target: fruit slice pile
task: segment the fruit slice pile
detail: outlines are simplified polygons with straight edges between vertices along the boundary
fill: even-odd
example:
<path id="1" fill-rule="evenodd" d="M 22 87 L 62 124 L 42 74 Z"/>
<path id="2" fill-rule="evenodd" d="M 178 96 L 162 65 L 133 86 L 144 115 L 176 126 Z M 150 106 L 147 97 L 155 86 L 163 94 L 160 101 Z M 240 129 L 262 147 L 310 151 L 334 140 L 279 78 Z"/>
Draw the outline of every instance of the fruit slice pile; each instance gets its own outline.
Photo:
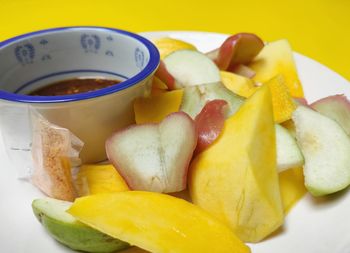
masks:
<path id="1" fill-rule="evenodd" d="M 110 162 L 115 165 L 83 166 L 77 176 L 76 185 L 80 196 L 69 209 L 69 217 L 95 233 L 114 238 L 124 246 L 128 243 L 152 252 L 251 252 L 243 242 L 258 242 L 266 238 L 283 224 L 285 216 L 307 191 L 314 196 L 321 196 L 342 190 L 350 184 L 350 126 L 350 103 L 344 96 L 338 95 L 322 99 L 309 106 L 303 96 L 303 89 L 298 78 L 291 48 L 286 40 L 264 44 L 257 35 L 242 33 L 230 37 L 218 48 L 206 54 L 197 51 L 195 47 L 183 41 L 166 38 L 156 41 L 162 60 L 154 78 L 150 96 L 136 99 L 134 105 L 136 124 L 117 132 L 106 141 L 106 149 Z M 76 245 L 60 240 L 71 248 Z"/>

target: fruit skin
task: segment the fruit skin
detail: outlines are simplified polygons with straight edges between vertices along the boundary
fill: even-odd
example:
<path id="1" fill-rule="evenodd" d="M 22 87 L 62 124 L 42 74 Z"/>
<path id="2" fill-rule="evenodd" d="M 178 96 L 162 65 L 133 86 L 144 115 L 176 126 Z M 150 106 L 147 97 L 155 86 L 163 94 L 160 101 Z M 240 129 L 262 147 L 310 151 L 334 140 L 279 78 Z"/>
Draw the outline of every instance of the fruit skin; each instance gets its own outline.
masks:
<path id="1" fill-rule="evenodd" d="M 244 64 L 248 63 L 261 51 L 264 46 L 263 41 L 259 37 L 254 34 L 248 33 L 239 33 L 234 35 L 233 35 L 226 39 L 220 47 L 217 57 L 215 60 L 215 62 L 220 69 L 223 70 L 236 66 L 239 64 Z"/>
<path id="2" fill-rule="evenodd" d="M 274 125 L 270 91 L 267 86 L 262 86 L 257 92 L 246 101 L 236 113 L 225 121 L 223 131 L 215 142 L 195 158 L 190 167 L 189 189 L 193 203 L 199 206 L 230 226 L 238 237 L 247 242 L 258 242 L 277 229 L 283 222 L 283 210 L 279 188 L 276 161 L 275 127 Z"/>
<path id="3" fill-rule="evenodd" d="M 105 253 L 114 252 L 130 247 L 127 243 L 120 241 L 98 231 L 80 222 L 70 215 L 66 211 L 73 203 L 64 201 L 48 198 L 37 199 L 32 202 L 32 206 L 34 214 L 53 238 L 72 249 L 88 252 L 97 253 Z"/>
<path id="4" fill-rule="evenodd" d="M 205 149 L 215 141 L 221 132 L 226 118 L 227 102 L 223 100 L 212 100 L 205 105 L 200 113 L 196 116 L 195 121 L 196 126 L 198 134 L 198 138 L 197 145 L 195 153 L 199 153 Z"/>
<path id="5" fill-rule="evenodd" d="M 113 192 L 126 191 L 130 189 L 124 180 L 114 167 L 114 166 L 110 164 L 99 165 L 93 164 L 89 165 L 82 165 L 80 168 L 75 180 L 75 186 L 77 190 L 79 196 L 85 196 L 95 194 Z"/>
<path id="6" fill-rule="evenodd" d="M 108 158 L 123 177 L 131 189 L 136 190 L 142 190 L 160 192 L 172 192 L 181 191 L 186 188 L 187 176 L 188 167 L 197 143 L 197 133 L 194 121 L 185 112 L 178 112 L 168 115 L 160 124 L 150 124 L 134 125 L 117 132 L 106 141 L 106 150 Z"/>
<path id="7" fill-rule="evenodd" d="M 249 248 L 240 241 L 229 228 L 206 212 L 187 201 L 164 194 L 150 192 L 134 191 L 116 193 L 95 195 L 77 199 L 68 212 L 84 223 L 89 225 L 102 232 L 114 237 L 151 252 L 158 253 L 170 252 L 177 253 L 192 253 L 196 252 L 205 253 L 211 253 L 215 252 L 226 253 L 243 253 L 250 252 Z"/>
<path id="8" fill-rule="evenodd" d="M 341 190 L 347 187 L 350 183 L 350 139 L 341 126 L 333 120 L 305 106 L 299 106 L 293 114 L 293 119 L 296 129 L 296 136 L 298 144 L 305 158 L 304 172 L 305 180 L 305 186 L 312 195 L 317 196 L 321 196 L 333 193 Z"/>
<path id="9" fill-rule="evenodd" d="M 329 96 L 316 101 L 310 105 L 313 109 L 326 116 L 334 120 L 344 129 L 346 133 L 350 136 L 350 103 L 346 96 L 342 95 L 335 95 L 333 96 Z"/>
<path id="10" fill-rule="evenodd" d="M 285 80 L 285 82 L 292 96 L 300 98 L 304 97 L 304 94 L 302 86 L 298 77 L 296 66 L 294 61 L 292 48 L 287 40 L 279 40 L 267 44 L 253 60 L 247 65 L 256 72 L 256 73 L 253 79 L 256 82 L 264 83 L 273 78 L 277 75 L 281 74 Z"/>
<path id="11" fill-rule="evenodd" d="M 161 60 L 157 70 L 155 73 L 155 77 L 156 77 L 162 82 L 166 84 L 169 90 L 173 90 L 177 88 L 177 86 L 175 78 L 171 75 L 167 69 L 165 64 L 163 60 Z"/>

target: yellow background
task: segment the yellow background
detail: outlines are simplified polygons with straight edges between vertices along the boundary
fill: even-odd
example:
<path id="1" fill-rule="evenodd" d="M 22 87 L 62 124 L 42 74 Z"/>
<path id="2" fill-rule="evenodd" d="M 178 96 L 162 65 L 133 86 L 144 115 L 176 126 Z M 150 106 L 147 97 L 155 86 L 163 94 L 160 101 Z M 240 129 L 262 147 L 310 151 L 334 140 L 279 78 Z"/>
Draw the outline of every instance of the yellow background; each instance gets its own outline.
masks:
<path id="1" fill-rule="evenodd" d="M 23 33 L 45 28 L 78 25 L 94 25 L 120 28 L 136 32 L 156 30 L 195 30 L 228 33 L 234 33 L 243 31 L 256 33 L 267 41 L 275 40 L 281 38 L 287 38 L 295 50 L 316 60 L 328 66 L 350 80 L 350 0 L 238 0 L 210 0 L 206 1 L 172 0 L 143 1 L 131 0 L 98 0 L 92 1 L 84 0 L 71 1 L 63 0 L 0 0 L 0 41 L 5 39 Z"/>

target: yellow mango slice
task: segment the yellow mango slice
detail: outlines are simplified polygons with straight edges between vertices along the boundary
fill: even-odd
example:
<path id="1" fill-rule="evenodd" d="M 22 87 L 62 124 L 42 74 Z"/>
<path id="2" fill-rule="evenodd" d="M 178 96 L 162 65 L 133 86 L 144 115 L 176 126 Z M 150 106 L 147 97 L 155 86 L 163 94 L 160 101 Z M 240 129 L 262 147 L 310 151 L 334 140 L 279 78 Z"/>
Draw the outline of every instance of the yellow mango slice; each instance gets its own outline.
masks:
<path id="1" fill-rule="evenodd" d="M 284 212 L 287 214 L 298 201 L 305 195 L 307 191 L 304 182 L 303 170 L 300 166 L 300 168 L 294 168 L 286 170 L 280 173 L 279 174 L 279 179 L 281 195 L 284 209 Z"/>
<path id="2" fill-rule="evenodd" d="M 180 90 L 175 90 L 156 95 L 149 97 L 145 97 L 137 98 L 134 103 L 135 120 L 137 124 L 150 123 L 158 123 L 164 119 L 168 114 L 179 111 L 180 106 L 182 101 L 183 94 L 183 90 L 179 89 Z"/>
<path id="3" fill-rule="evenodd" d="M 276 123 L 280 123 L 285 121 L 291 119 L 292 115 L 292 114 L 296 108 L 296 105 L 288 90 L 288 88 L 285 84 L 285 83 L 284 79 L 282 75 L 277 75 L 277 76 L 265 83 L 269 86 L 269 87 L 271 91 L 274 117 Z"/>
<path id="4" fill-rule="evenodd" d="M 220 71 L 221 80 L 224 85 L 230 90 L 236 94 L 246 98 L 250 97 L 256 90 L 258 87 L 255 86 L 253 81 L 250 79 L 230 72 L 224 71 Z"/>
<path id="5" fill-rule="evenodd" d="M 77 199 L 68 211 L 72 215 L 82 222 L 104 233 L 151 252 L 158 253 L 172 252 L 175 253 L 192 253 L 196 252 L 205 253 L 211 253 L 215 252 L 226 253 L 241 253 L 250 252 L 249 248 L 240 241 L 229 228 L 206 212 L 192 204 L 186 201 L 164 194 L 150 192 L 132 191 L 118 193 L 94 195 Z"/>
<path id="6" fill-rule="evenodd" d="M 247 242 L 258 242 L 277 229 L 283 223 L 283 208 L 280 194 L 276 163 L 276 155 L 275 132 L 270 91 L 268 87 L 264 85 L 247 100 L 235 114 L 226 120 L 221 134 L 215 142 L 195 158 L 190 168 L 189 188 L 192 200 L 197 205 L 206 210 L 230 226 L 238 237 Z"/>
<path id="7" fill-rule="evenodd" d="M 106 165 L 85 165 L 81 166 L 76 178 L 75 183 L 76 188 L 79 196 L 85 196 L 95 194 L 114 192 L 127 191 L 130 189 L 124 180 L 113 166 L 113 165 L 108 164 Z"/>
<path id="8" fill-rule="evenodd" d="M 277 75 L 282 74 L 292 97 L 300 97 L 300 98 L 304 96 L 303 88 L 298 77 L 296 66 L 294 61 L 293 54 L 290 44 L 287 40 L 277 40 L 279 41 L 272 42 L 266 45 L 260 52 L 257 56 L 248 66 L 254 70 L 257 74 L 252 79 L 257 82 L 264 83 L 271 79 Z"/>
<path id="9" fill-rule="evenodd" d="M 153 40 L 153 42 L 159 51 L 160 55 L 160 58 L 163 59 L 168 55 L 175 51 L 179 50 L 186 49 L 196 50 L 196 47 L 193 45 L 187 42 L 180 40 L 167 37 L 162 37 L 164 38 L 161 38 Z"/>

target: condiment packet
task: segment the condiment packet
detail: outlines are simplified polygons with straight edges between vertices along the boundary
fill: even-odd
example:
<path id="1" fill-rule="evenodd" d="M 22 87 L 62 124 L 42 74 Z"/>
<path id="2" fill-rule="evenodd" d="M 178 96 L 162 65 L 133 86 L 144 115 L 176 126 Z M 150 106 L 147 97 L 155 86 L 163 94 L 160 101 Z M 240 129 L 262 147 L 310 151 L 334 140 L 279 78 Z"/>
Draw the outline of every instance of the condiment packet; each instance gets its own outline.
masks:
<path id="1" fill-rule="evenodd" d="M 32 126 L 33 128 L 32 147 L 33 169 L 31 177 L 33 184 L 49 196 L 58 199 L 72 201 L 75 199 L 76 195 L 72 179 L 72 172 L 71 168 L 79 162 L 79 153 L 83 145 L 83 143 L 67 129 L 58 126 L 51 123 L 35 111 L 31 111 Z"/>
<path id="2" fill-rule="evenodd" d="M 46 194 L 51 197 L 64 200 L 73 200 L 75 197 L 75 192 L 72 181 L 72 168 L 80 165 L 79 154 L 83 146 L 83 142 L 67 129 L 51 123 L 47 120 L 31 106 L 23 104 L 22 106 L 16 106 L 10 105 L 1 107 L 0 121 L 1 131 L 7 155 L 17 172 L 20 179 L 30 180 L 36 186 Z"/>

